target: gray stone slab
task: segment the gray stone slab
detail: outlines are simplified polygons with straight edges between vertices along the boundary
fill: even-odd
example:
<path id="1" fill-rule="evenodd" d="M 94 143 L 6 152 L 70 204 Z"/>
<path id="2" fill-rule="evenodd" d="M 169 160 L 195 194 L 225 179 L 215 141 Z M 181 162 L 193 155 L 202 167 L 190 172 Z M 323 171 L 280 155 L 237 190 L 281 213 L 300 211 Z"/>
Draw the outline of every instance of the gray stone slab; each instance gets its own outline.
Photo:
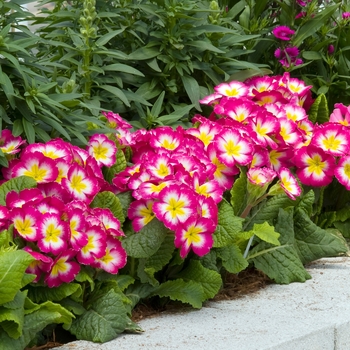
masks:
<path id="1" fill-rule="evenodd" d="M 76 341 L 57 348 L 59 350 L 86 350 L 95 349 L 102 350 L 175 349 L 205 349 L 270 350 L 350 350 L 350 258 L 319 259 L 307 268 L 313 278 L 304 283 L 293 283 L 289 285 L 270 285 L 256 293 L 235 300 L 218 302 L 209 302 L 200 310 L 162 314 L 158 316 L 140 321 L 139 325 L 146 331 L 141 334 L 123 334 L 116 339 L 104 344 L 96 344 L 84 341 Z"/>

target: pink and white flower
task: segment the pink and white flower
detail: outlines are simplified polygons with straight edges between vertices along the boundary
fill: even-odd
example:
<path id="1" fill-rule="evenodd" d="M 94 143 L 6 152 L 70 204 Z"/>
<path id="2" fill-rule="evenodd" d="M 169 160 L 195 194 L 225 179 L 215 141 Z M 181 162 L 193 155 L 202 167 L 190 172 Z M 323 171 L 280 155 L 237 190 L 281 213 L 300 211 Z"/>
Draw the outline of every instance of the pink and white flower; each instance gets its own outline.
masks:
<path id="1" fill-rule="evenodd" d="M 180 256 L 184 259 L 192 248 L 193 252 L 199 256 L 203 256 L 207 254 L 210 250 L 213 244 L 213 233 L 215 229 L 215 226 L 212 220 L 206 218 L 200 217 L 191 217 L 178 227 L 175 232 L 175 242 L 174 240 L 175 247 L 180 248 Z"/>
<path id="2" fill-rule="evenodd" d="M 152 200 L 144 200 L 140 199 L 131 203 L 128 209 L 128 217 L 132 220 L 132 224 L 134 231 L 138 232 L 139 231 L 146 225 L 155 218 L 155 215 L 153 211 L 153 205 L 154 201 Z"/>
<path id="3" fill-rule="evenodd" d="M 102 134 L 94 134 L 89 140 L 88 146 L 87 150 L 89 154 L 95 158 L 99 166 L 105 166 L 110 167 L 114 165 L 116 161 L 116 156 L 117 148 L 114 142 L 107 137 L 106 135 Z"/>
<path id="4" fill-rule="evenodd" d="M 349 191 L 350 189 L 350 156 L 348 155 L 343 157 L 339 160 L 339 161 L 334 171 L 334 174 L 338 181 Z"/>
<path id="5" fill-rule="evenodd" d="M 283 188 L 285 192 L 288 196 L 289 197 L 294 200 L 301 195 L 301 189 L 297 181 L 289 169 L 283 167 L 279 170 L 278 175 L 280 180 L 279 185 Z"/>

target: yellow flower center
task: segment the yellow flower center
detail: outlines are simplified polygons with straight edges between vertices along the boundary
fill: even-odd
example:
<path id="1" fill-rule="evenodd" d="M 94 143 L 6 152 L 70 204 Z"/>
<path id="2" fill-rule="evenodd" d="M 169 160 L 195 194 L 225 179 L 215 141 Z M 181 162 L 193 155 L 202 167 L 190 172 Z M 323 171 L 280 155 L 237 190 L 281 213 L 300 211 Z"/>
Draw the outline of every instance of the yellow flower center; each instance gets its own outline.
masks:
<path id="1" fill-rule="evenodd" d="M 229 156 L 234 156 L 232 155 L 239 156 L 241 148 L 241 146 L 239 145 L 233 144 L 235 143 L 231 140 L 229 140 L 224 146 L 226 151 Z"/>
<path id="2" fill-rule="evenodd" d="M 334 135 L 331 135 L 328 139 L 324 139 L 323 142 L 324 147 L 327 149 L 335 151 L 338 150 L 339 146 L 341 143 L 342 142 L 338 139 L 336 139 Z"/>
<path id="3" fill-rule="evenodd" d="M 64 258 L 60 258 L 53 267 L 51 273 L 51 275 L 56 276 L 60 273 L 58 272 L 66 272 L 67 268 L 67 265 L 65 264 L 66 260 Z"/>
<path id="4" fill-rule="evenodd" d="M 350 164 L 346 164 L 344 167 L 344 172 L 348 179 L 349 177 L 350 179 Z"/>
<path id="5" fill-rule="evenodd" d="M 32 226 L 32 222 L 30 219 L 26 218 L 22 221 L 23 220 L 19 219 L 14 220 L 14 225 L 18 232 L 23 235 L 26 236 L 28 236 L 34 233 L 34 230 Z"/>
<path id="6" fill-rule="evenodd" d="M 222 170 L 226 169 L 226 167 L 223 163 L 222 164 L 216 156 L 213 160 L 212 158 L 212 162 L 216 167 L 216 169 L 214 175 L 215 178 L 219 178 L 222 177 Z"/>
<path id="7" fill-rule="evenodd" d="M 156 172 L 157 172 L 158 176 L 163 177 L 168 176 L 170 172 L 169 169 L 166 164 L 163 163 L 159 165 L 159 167 Z"/>
<path id="8" fill-rule="evenodd" d="M 169 150 L 174 150 L 176 147 L 176 145 L 174 141 L 170 142 L 169 141 L 168 139 L 164 139 L 162 143 L 161 144 L 162 147 Z"/>
<path id="9" fill-rule="evenodd" d="M 82 248 L 82 252 L 85 254 L 86 254 L 91 250 L 95 248 L 95 245 L 93 240 L 93 236 L 89 235 L 91 236 L 88 236 L 88 243 Z"/>
<path id="10" fill-rule="evenodd" d="M 325 163 L 323 162 L 322 161 L 320 156 L 319 155 L 315 155 L 314 157 L 307 160 L 307 164 L 309 165 L 308 170 L 311 173 L 316 173 L 316 175 L 321 175 L 322 173 L 322 171 L 325 167 Z"/>
<path id="11" fill-rule="evenodd" d="M 208 146 L 210 142 L 213 138 L 213 136 L 209 134 L 207 134 L 203 132 L 201 132 L 199 138 L 204 144 L 206 146 Z"/>
<path id="12" fill-rule="evenodd" d="M 140 210 L 140 214 L 143 218 L 143 221 L 146 226 L 155 216 L 152 210 L 153 203 L 149 203 L 147 206 L 147 208 L 143 208 Z"/>
<path id="13" fill-rule="evenodd" d="M 38 182 L 39 182 L 44 180 L 47 173 L 47 169 L 41 168 L 39 168 L 38 164 L 34 164 L 31 168 L 31 169 L 25 171 L 25 172 L 22 174 L 33 178 Z"/>
<path id="14" fill-rule="evenodd" d="M 184 215 L 185 213 L 186 212 L 182 209 L 185 205 L 185 202 L 181 200 L 176 200 L 175 198 L 171 198 L 167 207 L 166 210 L 169 211 L 172 217 L 172 218 L 176 218 L 178 216 Z"/>
<path id="15" fill-rule="evenodd" d="M 71 187 L 76 191 L 79 193 L 81 193 L 85 188 L 86 190 L 87 185 L 83 182 L 81 181 L 83 180 L 81 175 L 74 175 L 71 182 Z"/>
<path id="16" fill-rule="evenodd" d="M 98 145 L 93 147 L 93 150 L 94 156 L 97 160 L 102 159 L 107 159 L 107 156 L 108 148 L 103 146 L 104 145 L 99 144 Z"/>
<path id="17" fill-rule="evenodd" d="M 202 232 L 201 228 L 196 227 L 191 225 L 185 234 L 184 237 L 187 241 L 188 244 L 197 243 L 199 243 L 201 239 L 200 237 L 200 233 Z"/>
<path id="18" fill-rule="evenodd" d="M 227 89 L 225 90 L 225 94 L 230 97 L 233 97 L 238 95 L 239 93 L 239 91 L 235 88 L 231 88 L 233 89 Z"/>
<path id="19" fill-rule="evenodd" d="M 58 240 L 58 236 L 60 235 L 61 231 L 60 229 L 55 226 L 56 225 L 52 224 L 53 223 L 49 224 L 47 228 L 45 234 L 46 232 L 45 241 L 48 242 L 55 242 L 55 244 Z"/>

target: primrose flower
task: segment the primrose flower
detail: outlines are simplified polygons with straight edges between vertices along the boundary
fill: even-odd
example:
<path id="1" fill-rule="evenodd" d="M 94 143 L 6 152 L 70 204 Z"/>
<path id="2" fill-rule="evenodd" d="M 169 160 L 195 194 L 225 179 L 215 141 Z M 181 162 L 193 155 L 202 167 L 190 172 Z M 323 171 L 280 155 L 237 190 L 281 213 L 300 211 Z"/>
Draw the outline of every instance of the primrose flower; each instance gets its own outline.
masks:
<path id="1" fill-rule="evenodd" d="M 35 152 L 33 153 L 27 153 L 22 156 L 19 163 L 15 165 L 12 171 L 12 176 L 15 177 L 21 176 L 23 175 L 31 177 L 39 183 L 45 183 L 55 181 L 58 175 L 58 170 L 54 160 L 44 156 L 41 152 Z"/>
<path id="2" fill-rule="evenodd" d="M 247 177 L 249 181 L 253 184 L 263 187 L 271 183 L 276 176 L 276 172 L 272 169 L 264 167 L 265 168 L 256 167 L 258 168 L 250 168 L 247 173 Z"/>
<path id="3" fill-rule="evenodd" d="M 53 259 L 50 257 L 40 253 L 32 250 L 30 247 L 26 246 L 22 249 L 24 250 L 31 254 L 35 260 L 31 262 L 26 270 L 27 273 L 36 275 L 36 278 L 31 282 L 36 283 L 40 280 L 40 279 L 43 273 L 46 272 L 46 273 L 50 271 L 52 267 L 53 263 Z"/>
<path id="4" fill-rule="evenodd" d="M 294 200 L 301 195 L 301 189 L 297 181 L 289 169 L 283 167 L 279 170 L 278 175 L 280 180 L 279 184 L 284 190 L 288 197 L 289 197 Z"/>
<path id="5" fill-rule="evenodd" d="M 165 154 L 160 154 L 156 155 L 150 159 L 149 164 L 147 164 L 147 171 L 154 177 L 158 179 L 164 179 L 168 177 L 169 176 L 173 175 L 173 166 L 172 166 L 170 157 Z"/>
<path id="6" fill-rule="evenodd" d="M 107 232 L 108 233 L 113 236 L 124 236 L 124 234 L 121 230 L 121 226 L 120 222 L 112 213 L 110 209 L 106 208 L 94 208 L 93 211 L 93 215 L 96 216 Z"/>
<path id="7" fill-rule="evenodd" d="M 290 145 L 292 146 L 298 144 L 302 141 L 302 136 L 301 132 L 298 128 L 298 126 L 295 122 L 290 119 L 286 118 L 281 118 L 279 119 L 280 127 L 280 131 L 277 137 L 279 140 L 283 141 L 284 144 Z"/>
<path id="8" fill-rule="evenodd" d="M 127 255 L 120 241 L 111 237 L 107 237 L 106 247 L 106 251 L 105 255 L 100 258 L 96 258 L 91 265 L 93 267 L 100 268 L 111 274 L 117 274 L 119 270 L 125 266 L 127 261 Z"/>
<path id="9" fill-rule="evenodd" d="M 298 122 L 304 119 L 307 119 L 307 115 L 305 109 L 299 106 L 291 104 L 287 104 L 282 106 L 281 107 L 281 113 L 277 116 L 280 117 L 286 117 L 291 120 L 295 122 Z"/>
<path id="10" fill-rule="evenodd" d="M 294 163 L 297 167 L 296 173 L 301 182 L 306 185 L 318 187 L 327 185 L 331 183 L 333 177 L 335 165 L 335 161 L 333 156 L 325 153 L 322 149 L 310 145 L 308 146 L 304 146 L 297 150 L 293 159 Z"/>
<path id="11" fill-rule="evenodd" d="M 106 238 L 107 236 L 105 231 L 98 226 L 90 226 L 85 232 L 88 238 L 88 242 L 85 246 L 81 248 L 81 250 L 77 252 L 77 260 L 81 263 L 87 265 L 93 263 L 96 258 L 101 258 L 105 255 L 106 251 Z"/>
<path id="12" fill-rule="evenodd" d="M 117 148 L 114 142 L 107 137 L 106 135 L 102 134 L 95 134 L 89 139 L 88 148 L 88 153 L 95 158 L 99 166 L 105 166 L 110 167 L 114 165 L 116 161 L 116 156 Z"/>
<path id="13" fill-rule="evenodd" d="M 103 111 L 102 113 L 106 118 L 108 122 L 108 126 L 113 129 L 131 129 L 132 127 L 129 123 L 124 120 L 118 113 L 110 112 L 112 111 L 105 112 Z"/>
<path id="14" fill-rule="evenodd" d="M 20 152 L 20 146 L 26 143 L 25 139 L 24 141 L 20 136 L 17 137 L 13 136 L 13 135 L 11 131 L 7 129 L 3 129 L 1 132 L 0 137 L 0 147 L 1 151 L 5 154 L 15 154 L 19 152 Z"/>
<path id="15" fill-rule="evenodd" d="M 167 150 L 172 151 L 176 149 L 180 144 L 182 139 L 182 133 L 179 132 L 180 128 L 175 131 L 170 127 L 158 127 L 160 128 L 156 128 L 153 132 L 153 136 L 150 140 L 150 144 L 152 147 L 159 148 L 163 148 Z"/>
<path id="16" fill-rule="evenodd" d="M 143 199 L 132 202 L 129 206 L 128 211 L 128 216 L 132 222 L 132 226 L 134 230 L 134 231 L 138 232 L 139 231 L 152 220 L 156 217 L 153 211 L 153 205 L 154 201 L 152 200 L 141 200 Z"/>
<path id="17" fill-rule="evenodd" d="M 343 12 L 342 14 L 342 18 L 346 20 L 350 18 L 350 12 Z"/>
<path id="18" fill-rule="evenodd" d="M 180 256 L 184 259 L 192 248 L 193 252 L 199 256 L 203 256 L 208 253 L 213 245 L 213 233 L 215 229 L 215 226 L 212 220 L 205 218 L 197 217 L 191 217 L 178 227 L 175 232 L 175 242 L 174 240 L 175 247 L 180 248 Z"/>
<path id="19" fill-rule="evenodd" d="M 49 288 L 57 287 L 63 283 L 63 282 L 68 283 L 72 282 L 80 270 L 80 265 L 76 262 L 72 260 L 75 256 L 76 252 L 70 249 L 68 249 L 55 259 L 52 266 L 50 271 L 47 275 L 45 279 L 45 283 L 47 284 Z"/>
<path id="20" fill-rule="evenodd" d="M 39 238 L 39 234 L 37 228 L 37 223 L 39 216 L 38 211 L 33 208 L 29 207 L 24 209 L 22 208 L 16 208 L 12 209 L 10 214 L 10 218 L 14 225 L 16 232 L 27 241 L 35 241 Z"/>
<path id="21" fill-rule="evenodd" d="M 28 145 L 25 149 L 23 154 L 38 152 L 42 153 L 45 157 L 53 159 L 53 160 L 58 159 L 64 159 L 65 163 L 70 163 L 72 160 L 72 154 L 69 145 L 61 139 L 55 139 L 51 140 L 44 144 L 42 143 L 36 143 Z"/>
<path id="22" fill-rule="evenodd" d="M 330 116 L 329 122 L 337 123 L 341 124 L 345 126 L 350 126 L 350 106 L 347 107 L 345 106 L 341 103 L 336 103 L 334 107 L 335 107 L 333 111 Z"/>
<path id="23" fill-rule="evenodd" d="M 311 140 L 310 144 L 320 148 L 325 151 L 325 152 L 334 156 L 341 156 L 347 154 L 349 150 L 350 144 L 350 135 L 349 130 L 340 124 L 336 123 L 330 123 L 321 125 L 317 128 Z"/>
<path id="24" fill-rule="evenodd" d="M 158 219 L 163 222 L 165 226 L 172 230 L 176 229 L 179 223 L 183 223 L 184 222 L 195 213 L 196 207 L 196 198 L 193 192 L 184 185 L 170 185 L 162 190 L 159 195 L 158 200 L 160 202 L 155 202 L 153 205 L 153 211 Z"/>
<path id="25" fill-rule="evenodd" d="M 29 189 L 25 189 L 21 191 L 18 193 L 15 191 L 11 191 L 7 193 L 6 198 L 6 204 L 8 208 L 19 208 L 23 207 L 26 203 L 28 205 L 33 204 L 34 207 L 39 201 L 40 203 L 43 199 L 43 196 L 40 190 L 36 188 L 33 188 Z"/>
<path id="26" fill-rule="evenodd" d="M 275 150 L 271 150 L 269 153 L 269 159 L 271 167 L 276 171 L 280 170 L 282 166 L 283 167 L 287 167 L 290 165 L 290 161 L 293 155 L 293 151 L 289 148 L 280 149 L 282 148 L 280 148 Z"/>
<path id="27" fill-rule="evenodd" d="M 88 241 L 88 237 L 85 231 L 87 226 L 86 221 L 84 214 L 84 210 L 77 208 L 72 208 L 67 210 L 67 214 L 68 218 L 70 234 L 70 245 L 74 250 L 79 251 L 83 247 L 87 245 Z"/>
<path id="28" fill-rule="evenodd" d="M 199 180 L 199 175 L 194 173 L 193 178 L 194 188 L 196 192 L 197 193 L 202 196 L 214 198 L 212 199 L 217 203 L 218 203 L 222 200 L 223 190 L 223 189 L 216 180 L 212 180 L 201 183 Z"/>
<path id="29" fill-rule="evenodd" d="M 251 128 L 255 133 L 254 138 L 259 145 L 266 147 L 268 146 L 273 149 L 277 149 L 277 145 L 271 136 L 278 133 L 280 128 L 280 125 L 276 117 L 272 116 L 268 112 L 262 113 L 257 115 L 256 117 L 249 120 L 249 124 Z"/>
<path id="30" fill-rule="evenodd" d="M 189 134 L 194 136 L 203 142 L 205 149 L 206 149 L 213 140 L 216 134 L 217 134 L 221 131 L 221 127 L 218 125 L 208 121 L 203 123 L 202 123 L 197 127 L 199 128 L 191 128 L 186 131 L 186 134 Z"/>
<path id="31" fill-rule="evenodd" d="M 236 81 L 231 81 L 233 82 L 226 83 L 222 83 L 213 88 L 215 91 L 223 96 L 238 98 L 243 97 L 247 95 L 249 91 L 248 87 L 243 83 Z"/>
<path id="32" fill-rule="evenodd" d="M 236 163 L 240 165 L 247 165 L 252 159 L 253 147 L 250 142 L 243 138 L 238 131 L 229 129 L 227 129 L 220 134 L 216 136 L 215 141 L 216 150 L 218 155 L 218 159 L 228 167 L 235 165 Z"/>
<path id="33" fill-rule="evenodd" d="M 286 26 L 276 26 L 278 27 L 274 28 L 272 32 L 274 36 L 278 39 L 285 41 L 289 41 L 291 40 L 291 36 L 295 34 L 295 31 Z"/>
<path id="34" fill-rule="evenodd" d="M 38 220 L 38 230 L 39 238 L 37 244 L 41 251 L 47 253 L 51 253 L 57 255 L 66 250 L 67 248 L 68 230 L 67 223 L 60 219 L 60 215 L 56 214 L 46 213 Z"/>
<path id="35" fill-rule="evenodd" d="M 338 181 L 349 191 L 350 189 L 350 157 L 348 154 L 347 156 L 340 158 L 340 159 L 334 171 L 334 174 Z"/>
<path id="36" fill-rule="evenodd" d="M 225 110 L 225 114 L 230 118 L 239 122 L 243 122 L 253 115 L 254 110 L 255 112 L 256 106 L 252 101 L 229 100 L 224 106 Z"/>
<path id="37" fill-rule="evenodd" d="M 75 199 L 86 200 L 93 197 L 98 192 L 99 188 L 98 183 L 96 179 L 88 176 L 84 168 L 79 165 L 75 163 L 70 168 L 67 174 L 67 177 L 62 179 L 61 182 L 62 185 Z"/>

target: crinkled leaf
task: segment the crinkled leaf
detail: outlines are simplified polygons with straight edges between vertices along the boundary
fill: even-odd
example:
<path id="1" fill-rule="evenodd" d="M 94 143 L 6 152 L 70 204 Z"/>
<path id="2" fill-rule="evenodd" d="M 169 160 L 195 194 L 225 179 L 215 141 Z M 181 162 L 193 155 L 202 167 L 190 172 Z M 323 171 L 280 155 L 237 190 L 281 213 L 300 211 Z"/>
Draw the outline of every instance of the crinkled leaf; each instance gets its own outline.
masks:
<path id="1" fill-rule="evenodd" d="M 79 282 L 88 282 L 90 287 L 91 291 L 93 291 L 95 287 L 94 277 L 95 273 L 94 269 L 88 266 L 82 266 L 78 274 L 75 278 L 76 281 Z"/>
<path id="2" fill-rule="evenodd" d="M 6 230 L 4 230 L 0 232 L 0 247 L 4 247 L 5 248 L 9 247 L 10 243 L 13 239 L 13 225 L 12 225 Z"/>
<path id="3" fill-rule="evenodd" d="M 120 202 L 121 203 L 124 217 L 127 217 L 127 211 L 130 205 L 133 200 L 133 198 L 130 191 L 126 192 L 120 193 L 116 195 Z"/>
<path id="4" fill-rule="evenodd" d="M 230 191 L 231 199 L 230 201 L 233 208 L 234 212 L 236 215 L 240 215 L 244 209 L 246 205 L 247 183 L 247 177 L 244 171 L 241 171 L 239 178 L 235 181 Z"/>
<path id="5" fill-rule="evenodd" d="M 24 316 L 22 335 L 18 339 L 14 339 L 8 336 L 8 334 L 4 332 L 0 332 L 0 345 L 3 346 L 1 349 L 22 350 L 27 346 L 32 339 L 36 336 L 37 332 L 41 331 L 48 325 L 55 323 L 62 323 L 68 327 L 74 315 L 67 310 L 59 304 L 55 304 L 50 301 L 48 301 L 40 305 L 40 308 L 33 312 Z"/>
<path id="6" fill-rule="evenodd" d="M 0 205 L 6 205 L 6 197 L 7 193 L 13 190 L 17 192 L 19 192 L 27 188 L 32 188 L 36 187 L 37 183 L 36 182 L 32 177 L 24 176 L 18 176 L 20 177 L 13 178 L 7 181 L 0 186 Z"/>
<path id="7" fill-rule="evenodd" d="M 123 239 L 122 244 L 127 253 L 128 256 L 136 258 L 147 258 L 153 255 L 160 247 L 168 231 L 163 224 L 163 223 L 156 219 L 153 219 L 137 233 Z"/>
<path id="8" fill-rule="evenodd" d="M 294 246 L 293 210 L 287 211 L 280 209 L 275 227 L 276 230 L 281 233 L 280 241 L 281 245 L 277 247 L 265 242 L 261 242 L 251 250 L 248 256 L 248 260 L 252 260 L 256 268 L 262 271 L 270 278 L 281 284 L 287 284 L 293 282 L 303 282 L 311 278 L 311 277 L 305 269 Z"/>
<path id="9" fill-rule="evenodd" d="M 201 308 L 202 304 L 202 300 L 206 298 L 201 284 L 192 280 L 188 281 L 184 281 L 183 279 L 177 279 L 175 280 L 171 280 L 163 283 L 155 289 L 152 293 L 152 295 L 156 295 L 160 297 L 168 297 L 172 300 L 176 300 L 180 301 L 184 303 L 189 303 L 192 307 L 197 308 Z"/>
<path id="10" fill-rule="evenodd" d="M 311 216 L 313 209 L 313 205 L 315 201 L 315 194 L 313 190 L 311 190 L 304 195 L 303 195 L 297 206 L 299 208 L 303 210 L 310 216 Z"/>
<path id="11" fill-rule="evenodd" d="M 91 204 L 91 208 L 105 208 L 110 209 L 110 210 L 115 217 L 122 223 L 125 221 L 125 217 L 123 211 L 123 209 L 118 197 L 116 195 L 109 191 L 105 191 L 97 194 Z"/>
<path id="12" fill-rule="evenodd" d="M 191 260 L 189 264 L 178 276 L 187 281 L 194 281 L 200 283 L 203 289 L 203 297 L 202 302 L 206 300 L 214 297 L 218 292 L 222 285 L 221 275 L 217 272 L 204 267 L 198 260 Z"/>
<path id="13" fill-rule="evenodd" d="M 65 298 L 70 296 L 74 296 L 75 298 L 79 298 L 82 294 L 82 289 L 80 284 L 76 283 L 65 283 L 55 288 L 49 288 L 41 286 L 32 286 L 28 291 L 28 297 L 32 300 L 37 303 L 47 300 L 55 301 L 59 301 Z"/>
<path id="14" fill-rule="evenodd" d="M 22 250 L 15 251 L 8 251 L 0 253 L 0 305 L 8 302 L 13 300 L 18 292 L 22 286 L 22 280 L 26 270 L 29 265 L 34 259 L 30 254 Z"/>
<path id="15" fill-rule="evenodd" d="M 237 273 L 243 270 L 249 266 L 248 261 L 244 258 L 242 253 L 240 249 L 237 245 L 231 244 L 231 245 L 221 248 L 220 248 L 216 250 L 217 254 L 217 256 L 221 258 L 223 267 L 229 272 L 232 273 Z"/>
<path id="16" fill-rule="evenodd" d="M 347 253 L 348 248 L 345 242 L 337 236 L 321 228 L 312 222 L 308 215 L 303 211 L 296 208 L 294 218 L 294 225 L 296 245 L 301 261 L 305 264 L 323 257 L 331 257 L 338 256 L 342 253 Z"/>
<path id="17" fill-rule="evenodd" d="M 218 224 L 215 231 L 213 238 L 214 238 L 214 247 L 223 247 L 228 245 L 234 241 L 236 234 L 242 230 L 242 225 L 243 219 L 235 216 L 233 209 L 226 201 L 222 201 L 219 205 L 218 212 Z"/>
<path id="18" fill-rule="evenodd" d="M 344 222 L 338 221 L 334 222 L 334 224 L 335 228 L 339 230 L 345 238 L 350 238 L 350 220 L 348 220 Z"/>
<path id="19" fill-rule="evenodd" d="M 125 155 L 123 151 L 119 149 L 117 152 L 116 157 L 116 161 L 114 165 L 110 167 L 104 167 L 103 169 L 103 173 L 104 177 L 107 182 L 112 183 L 114 176 L 125 169 L 127 164 L 126 161 Z"/>
<path id="20" fill-rule="evenodd" d="M 139 262 L 137 270 L 137 275 L 142 283 L 147 283 L 153 286 L 157 286 L 159 285 L 159 281 L 154 277 L 155 272 L 156 272 L 154 268 L 145 267 L 146 261 L 146 259 L 139 259 Z"/>
<path id="21" fill-rule="evenodd" d="M 252 231 L 254 235 L 258 237 L 262 240 L 268 243 L 270 243 L 274 245 L 280 245 L 279 239 L 280 235 L 279 233 L 275 231 L 274 227 L 270 225 L 266 222 L 265 222 L 261 224 L 254 224 Z"/>
<path id="22" fill-rule="evenodd" d="M 167 235 L 161 245 L 157 252 L 147 259 L 146 264 L 147 265 L 144 266 L 154 268 L 155 272 L 159 271 L 171 260 L 173 253 L 175 249 L 174 242 L 174 237 L 169 235 Z"/>
<path id="23" fill-rule="evenodd" d="M 267 222 L 272 225 L 272 221 L 277 217 L 280 208 L 285 208 L 288 206 L 296 205 L 294 204 L 296 203 L 284 194 L 280 194 L 282 195 L 277 195 L 262 203 L 255 208 L 254 209 L 250 216 L 243 225 L 245 230 L 247 231 L 252 229 L 255 223 L 262 223 Z"/>
<path id="24" fill-rule="evenodd" d="M 106 342 L 115 338 L 124 331 L 128 324 L 129 319 L 124 305 L 122 296 L 111 289 L 105 294 L 101 295 L 96 299 L 94 301 L 90 309 L 73 321 L 69 331 L 79 339 L 87 340 L 97 342 Z"/>
<path id="25" fill-rule="evenodd" d="M 6 303 L 0 306 L 0 327 L 12 338 L 17 339 L 21 336 L 23 327 L 24 317 L 24 305 L 27 293 L 23 291 L 18 291 L 15 297 L 12 301 Z"/>

